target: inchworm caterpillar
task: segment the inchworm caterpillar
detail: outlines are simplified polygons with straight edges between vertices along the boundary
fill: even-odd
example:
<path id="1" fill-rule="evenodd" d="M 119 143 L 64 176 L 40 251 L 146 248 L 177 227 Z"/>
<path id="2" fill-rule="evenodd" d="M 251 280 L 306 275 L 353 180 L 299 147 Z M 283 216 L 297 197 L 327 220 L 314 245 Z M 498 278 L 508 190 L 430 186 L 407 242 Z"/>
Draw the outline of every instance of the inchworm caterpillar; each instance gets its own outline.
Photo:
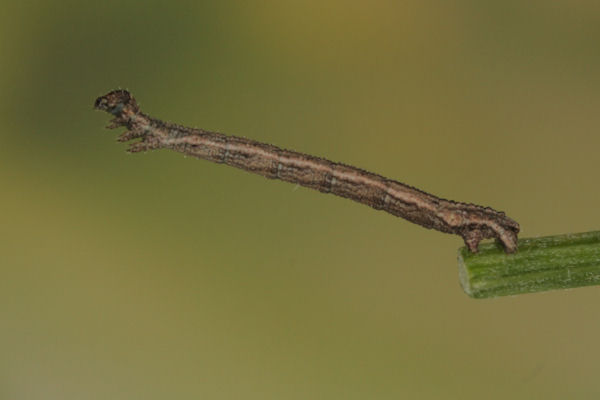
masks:
<path id="1" fill-rule="evenodd" d="M 427 228 L 461 236 L 470 251 L 477 252 L 479 242 L 484 239 L 495 238 L 501 242 L 507 254 L 517 251 L 517 236 L 520 224 L 500 212 L 488 207 L 442 199 L 407 185 L 358 168 L 239 137 L 185 127 L 155 119 L 141 112 L 134 98 L 126 90 L 115 90 L 95 100 L 95 108 L 106 111 L 115 116 L 107 128 L 112 129 L 123 126 L 129 129 L 118 137 L 118 141 L 123 142 L 138 138 L 142 139 L 129 145 L 129 153 L 164 148 L 170 149 L 195 157 L 240 168 L 273 179 L 278 179 L 339 196 L 344 197 L 403 218 Z"/>

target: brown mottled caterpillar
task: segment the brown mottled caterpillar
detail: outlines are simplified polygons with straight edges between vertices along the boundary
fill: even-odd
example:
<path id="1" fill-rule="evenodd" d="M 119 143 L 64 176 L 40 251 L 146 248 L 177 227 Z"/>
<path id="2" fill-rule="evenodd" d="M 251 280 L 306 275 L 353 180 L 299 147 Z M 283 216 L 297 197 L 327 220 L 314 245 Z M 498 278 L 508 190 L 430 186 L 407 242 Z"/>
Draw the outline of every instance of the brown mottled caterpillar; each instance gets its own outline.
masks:
<path id="1" fill-rule="evenodd" d="M 134 98 L 126 90 L 115 90 L 95 100 L 95 108 L 111 113 L 115 117 L 107 127 L 111 129 L 123 126 L 129 129 L 120 135 L 118 140 L 124 142 L 138 138 L 142 140 L 130 144 L 129 151 L 136 152 L 164 148 L 170 149 L 192 156 L 218 163 L 222 163 L 264 176 L 271 179 L 278 179 L 346 198 L 392 214 L 427 228 L 461 236 L 470 251 L 477 252 L 479 242 L 484 239 L 494 238 L 501 242 L 507 254 L 517 251 L 517 239 L 519 224 L 503 213 L 487 207 L 442 199 L 410 186 L 358 168 L 243 138 L 167 123 L 149 116 L 141 112 Z"/>

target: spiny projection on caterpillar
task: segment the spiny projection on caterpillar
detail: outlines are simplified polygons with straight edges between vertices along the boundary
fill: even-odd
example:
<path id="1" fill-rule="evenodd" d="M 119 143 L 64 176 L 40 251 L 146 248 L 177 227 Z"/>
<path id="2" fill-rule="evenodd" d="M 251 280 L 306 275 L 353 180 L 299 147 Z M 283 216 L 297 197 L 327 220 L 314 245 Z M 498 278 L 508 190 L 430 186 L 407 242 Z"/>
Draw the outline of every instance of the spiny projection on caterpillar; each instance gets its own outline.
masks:
<path id="1" fill-rule="evenodd" d="M 126 90 L 116 90 L 96 99 L 94 108 L 111 113 L 114 117 L 107 128 L 112 129 L 123 127 L 128 129 L 117 138 L 119 142 L 141 139 L 130 144 L 128 151 L 132 153 L 158 149 L 170 149 L 195 157 L 218 163 L 222 163 L 273 179 L 278 179 L 353 200 L 378 210 L 382 210 L 427 228 L 461 236 L 470 252 L 477 252 L 479 241 L 493 237 L 502 244 L 506 253 L 517 252 L 517 236 L 520 229 L 518 223 L 501 212 L 488 207 L 443 199 L 407 185 L 355 167 L 313 156 L 279 148 L 275 146 L 244 138 L 177 125 L 159 120 L 141 112 L 134 97 Z"/>

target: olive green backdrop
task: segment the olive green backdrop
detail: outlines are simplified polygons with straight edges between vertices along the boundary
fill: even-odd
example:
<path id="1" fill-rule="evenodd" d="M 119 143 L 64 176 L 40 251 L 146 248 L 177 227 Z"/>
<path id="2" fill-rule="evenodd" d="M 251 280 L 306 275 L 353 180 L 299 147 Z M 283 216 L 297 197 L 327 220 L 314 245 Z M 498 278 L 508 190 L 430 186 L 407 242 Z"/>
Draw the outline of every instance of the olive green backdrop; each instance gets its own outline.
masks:
<path id="1" fill-rule="evenodd" d="M 591 399 L 599 394 L 600 291 L 595 287 L 482 301 L 469 299 L 458 285 L 456 254 L 461 238 L 430 231 L 349 201 L 165 151 L 129 156 L 115 140 L 116 132 L 103 129 L 110 116 L 92 110 L 94 98 L 118 87 L 130 89 L 146 113 L 179 123 L 244 136 L 362 167 L 451 199 L 493 206 L 521 222 L 523 237 L 600 229 L 598 172 L 600 141 L 600 4 L 596 1 L 287 1 L 102 1 L 3 1 L 0 28 L 0 399 Z"/>

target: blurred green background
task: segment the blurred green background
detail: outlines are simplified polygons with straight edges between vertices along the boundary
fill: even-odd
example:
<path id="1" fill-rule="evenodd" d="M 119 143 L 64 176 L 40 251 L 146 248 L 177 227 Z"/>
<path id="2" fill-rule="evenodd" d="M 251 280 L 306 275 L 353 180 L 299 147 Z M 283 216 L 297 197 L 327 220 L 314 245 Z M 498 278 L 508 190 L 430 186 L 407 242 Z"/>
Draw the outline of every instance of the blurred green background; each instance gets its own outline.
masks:
<path id="1" fill-rule="evenodd" d="M 94 98 L 118 87 L 130 89 L 146 113 L 178 123 L 239 135 L 362 167 L 448 198 L 491 206 L 520 221 L 523 237 L 600 229 L 598 175 L 600 111 L 600 3 L 596 1 L 316 1 L 102 1 L 4 1 L 0 18 L 0 170 L 2 218 L 0 236 L 0 399 L 532 399 L 595 398 L 600 392 L 598 287 L 481 301 L 469 299 L 458 285 L 456 254 L 461 238 L 430 231 L 349 201 L 165 151 L 129 156 L 115 140 L 116 132 L 105 130 L 109 115 L 91 110 Z"/>

